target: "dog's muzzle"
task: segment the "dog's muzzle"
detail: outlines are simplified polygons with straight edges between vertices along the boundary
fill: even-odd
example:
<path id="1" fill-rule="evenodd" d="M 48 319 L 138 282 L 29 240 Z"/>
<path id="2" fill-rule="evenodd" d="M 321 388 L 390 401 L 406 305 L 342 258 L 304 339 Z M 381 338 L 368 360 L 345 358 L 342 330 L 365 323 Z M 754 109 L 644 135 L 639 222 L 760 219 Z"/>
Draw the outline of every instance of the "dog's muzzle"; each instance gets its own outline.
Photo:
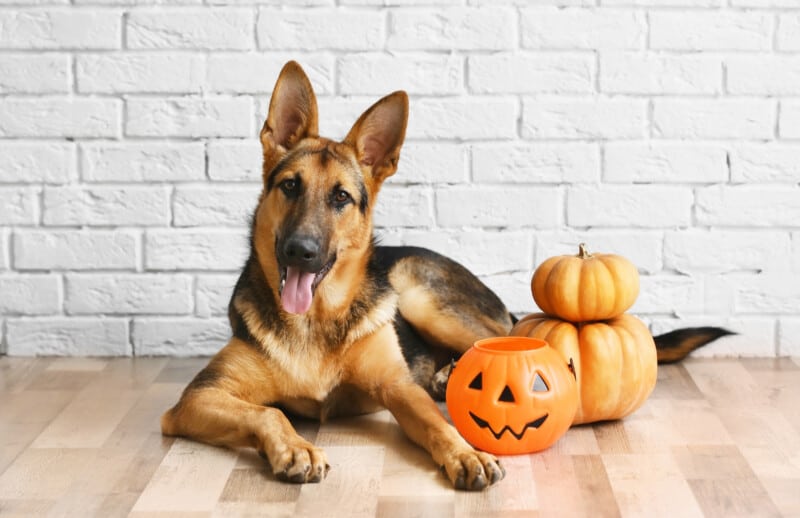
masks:
<path id="1" fill-rule="evenodd" d="M 296 314 L 306 313 L 310 308 L 313 301 L 313 296 L 317 287 L 331 269 L 336 259 L 335 255 L 329 258 L 323 250 L 318 240 L 310 236 L 292 236 L 282 243 L 276 241 L 276 254 L 279 263 L 281 276 L 279 292 L 283 309 L 289 313 Z"/>

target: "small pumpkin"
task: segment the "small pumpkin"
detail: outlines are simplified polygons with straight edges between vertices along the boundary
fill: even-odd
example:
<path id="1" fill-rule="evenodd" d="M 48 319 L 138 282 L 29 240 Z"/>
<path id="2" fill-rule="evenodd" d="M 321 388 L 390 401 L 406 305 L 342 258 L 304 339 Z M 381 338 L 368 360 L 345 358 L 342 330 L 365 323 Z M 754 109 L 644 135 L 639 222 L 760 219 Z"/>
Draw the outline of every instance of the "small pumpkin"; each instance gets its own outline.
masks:
<path id="1" fill-rule="evenodd" d="M 579 402 L 573 424 L 619 419 L 633 412 L 643 404 L 655 386 L 657 374 L 657 364 L 655 344 L 651 334 L 645 325 L 636 317 L 625 314 L 605 322 L 572 323 L 539 313 L 527 315 L 511 329 L 510 335 L 544 339 L 567 360 L 572 359 L 578 386 Z"/>
<path id="2" fill-rule="evenodd" d="M 639 276 L 636 267 L 624 257 L 612 254 L 590 254 L 587 250 L 585 244 L 580 244 L 578 256 L 558 256 L 547 259 L 536 270 L 530 283 L 534 300 L 544 312 L 572 322 L 581 322 L 611 319 L 622 314 L 632 306 L 639 294 Z"/>
<path id="3" fill-rule="evenodd" d="M 529 453 L 545 449 L 557 441 L 570 427 L 577 407 L 578 395 L 576 381 L 565 360 L 544 341 L 521 337 L 501 337 L 476 341 L 475 345 L 464 353 L 452 370 L 446 390 L 446 403 L 453 423 L 462 436 L 475 447 L 494 454 L 507 455 Z"/>

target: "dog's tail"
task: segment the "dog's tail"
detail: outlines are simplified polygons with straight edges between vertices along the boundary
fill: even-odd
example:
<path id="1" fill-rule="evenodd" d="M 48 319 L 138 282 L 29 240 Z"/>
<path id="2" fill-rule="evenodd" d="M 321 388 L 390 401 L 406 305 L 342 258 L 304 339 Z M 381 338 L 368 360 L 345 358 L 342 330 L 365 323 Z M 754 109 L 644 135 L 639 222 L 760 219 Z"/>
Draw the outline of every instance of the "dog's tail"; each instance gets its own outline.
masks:
<path id="1" fill-rule="evenodd" d="M 698 348 L 724 336 L 737 334 L 723 328 L 713 327 L 696 327 L 679 329 L 654 337 L 657 351 L 658 364 L 665 364 L 677 362 L 683 359 L 693 351 Z"/>

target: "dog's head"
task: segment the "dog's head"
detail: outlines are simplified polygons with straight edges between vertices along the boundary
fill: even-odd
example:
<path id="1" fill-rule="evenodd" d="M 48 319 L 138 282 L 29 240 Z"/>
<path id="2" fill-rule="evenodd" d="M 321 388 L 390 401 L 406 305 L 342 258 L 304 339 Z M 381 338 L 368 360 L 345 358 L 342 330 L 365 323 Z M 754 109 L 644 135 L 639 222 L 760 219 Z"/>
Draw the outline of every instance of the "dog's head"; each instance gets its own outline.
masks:
<path id="1" fill-rule="evenodd" d="M 263 191 L 254 217 L 253 242 L 259 262 L 272 289 L 280 299 L 283 311 L 300 315 L 310 310 L 315 300 L 321 299 L 329 310 L 343 305 L 351 298 L 364 272 L 372 240 L 372 209 L 381 184 L 396 171 L 408 117 L 408 98 L 404 92 L 398 91 L 381 99 L 360 116 L 343 141 L 338 142 L 319 136 L 316 98 L 307 76 L 297 63 L 289 62 L 283 68 L 274 88 L 267 117 L 260 134 L 263 151 Z"/>

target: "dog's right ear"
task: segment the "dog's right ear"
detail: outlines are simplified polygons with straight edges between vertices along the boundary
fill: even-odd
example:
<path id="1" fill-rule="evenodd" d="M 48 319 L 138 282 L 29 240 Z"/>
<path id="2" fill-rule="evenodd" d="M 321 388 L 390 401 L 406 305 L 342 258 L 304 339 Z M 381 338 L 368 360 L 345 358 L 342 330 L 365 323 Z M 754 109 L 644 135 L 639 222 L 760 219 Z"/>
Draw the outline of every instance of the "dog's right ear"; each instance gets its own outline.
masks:
<path id="1" fill-rule="evenodd" d="M 271 168 L 280 158 L 284 154 L 304 138 L 318 136 L 318 122 L 317 101 L 310 82 L 307 76 L 299 64 L 294 61 L 289 61 L 282 69 L 274 87 L 267 117 L 260 133 L 260 138 L 264 153 L 264 167 L 265 171 Z"/>

